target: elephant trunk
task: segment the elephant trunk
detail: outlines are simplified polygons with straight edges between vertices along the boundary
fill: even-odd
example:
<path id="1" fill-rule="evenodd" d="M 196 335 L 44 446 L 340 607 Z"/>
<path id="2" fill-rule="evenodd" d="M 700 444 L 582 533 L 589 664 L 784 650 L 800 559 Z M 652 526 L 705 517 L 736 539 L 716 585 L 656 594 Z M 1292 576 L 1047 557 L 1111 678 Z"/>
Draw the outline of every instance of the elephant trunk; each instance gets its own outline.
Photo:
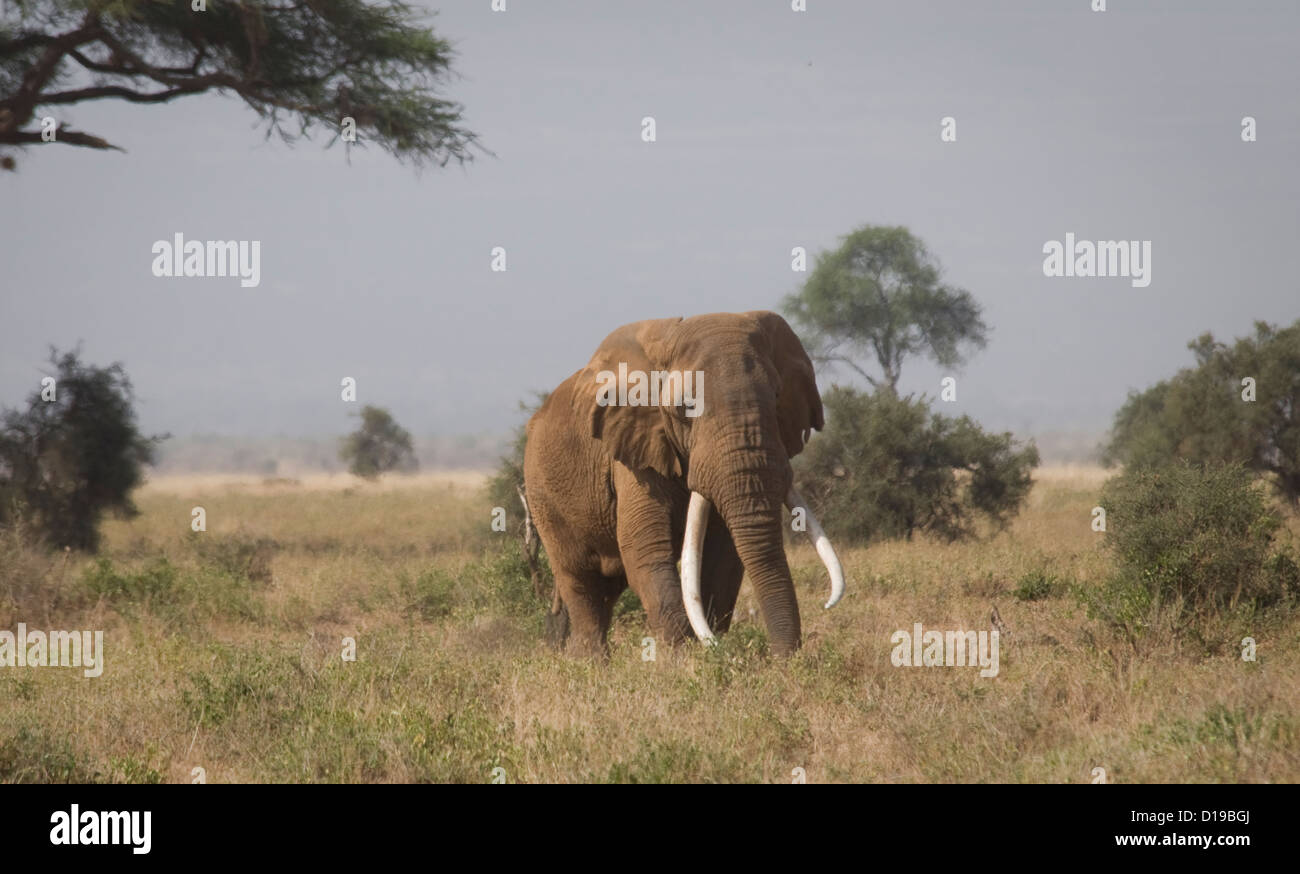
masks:
<path id="1" fill-rule="evenodd" d="M 839 562 L 820 525 L 792 485 L 793 475 L 784 446 L 772 436 L 778 433 L 774 422 L 759 416 L 743 419 L 741 431 L 699 443 L 701 447 L 725 446 L 726 453 L 699 454 L 693 461 L 687 481 L 691 489 L 682 554 L 682 589 L 684 605 L 692 628 L 698 638 L 706 642 L 714 640 L 702 595 L 700 578 L 704 539 L 710 512 L 715 508 L 720 514 L 759 601 L 772 650 L 778 655 L 789 655 L 801 645 L 801 624 L 794 586 L 785 551 L 782 524 L 782 504 L 802 508 L 808 531 L 831 577 L 831 594 L 827 608 L 837 602 L 844 592 L 844 575 Z"/>
<path id="2" fill-rule="evenodd" d="M 799 614 L 792 579 L 783 546 L 779 506 L 754 502 L 752 495 L 747 500 L 731 499 L 720 505 L 720 512 L 730 532 L 738 554 L 757 594 L 773 651 L 787 656 L 799 647 L 801 638 Z M 684 606 L 692 628 L 698 638 L 707 644 L 715 639 L 708 621 L 702 597 L 700 577 L 704 537 L 712 504 L 700 492 L 692 491 L 688 508 L 681 564 L 681 575 Z"/>
<path id="3" fill-rule="evenodd" d="M 785 553 L 782 534 L 780 504 L 755 510 L 749 507 L 733 509 L 723 502 L 720 510 L 759 601 L 772 650 L 778 655 L 791 655 L 801 645 L 801 627 L 797 601 L 792 578 Z"/>
<path id="4" fill-rule="evenodd" d="M 778 528 L 773 549 L 768 525 L 760 520 L 757 525 L 749 525 L 743 546 L 741 533 L 728 521 L 739 553 L 758 593 L 774 650 L 788 652 L 799 646 L 800 624 L 792 583 Z M 682 590 L 685 609 L 692 629 L 702 642 L 710 645 L 715 638 L 709 625 L 701 590 L 701 569 L 704 538 L 712 505 L 703 495 L 692 490 L 687 515 L 681 565 Z M 791 485 L 785 500 L 791 510 L 803 508 L 808 533 L 831 578 L 831 594 L 825 606 L 828 610 L 841 599 L 845 590 L 844 573 L 838 557 L 820 524 L 798 491 Z"/>

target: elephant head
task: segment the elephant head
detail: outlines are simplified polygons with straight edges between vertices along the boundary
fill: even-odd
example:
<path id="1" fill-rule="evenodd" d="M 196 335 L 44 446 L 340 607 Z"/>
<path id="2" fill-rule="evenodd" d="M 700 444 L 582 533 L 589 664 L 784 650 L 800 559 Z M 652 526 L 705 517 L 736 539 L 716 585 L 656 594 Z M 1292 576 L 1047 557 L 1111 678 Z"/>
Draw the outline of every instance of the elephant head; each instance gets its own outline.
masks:
<path id="1" fill-rule="evenodd" d="M 681 565 L 683 600 L 692 629 L 703 642 L 713 640 L 701 598 L 700 567 L 709 513 L 716 508 L 726 526 L 758 598 L 774 652 L 787 655 L 801 644 L 801 629 L 797 602 L 783 543 L 782 504 L 805 509 L 807 529 L 831 575 L 830 608 L 845 590 L 842 568 L 818 523 L 794 488 L 790 459 L 802 450 L 812 431 L 824 426 L 824 415 L 811 361 L 790 326 L 776 313 L 758 311 L 649 321 L 624 326 L 607 337 L 577 381 L 580 386 L 589 378 L 592 390 L 575 392 L 578 415 L 589 422 L 591 436 L 601 441 L 613 458 L 635 472 L 653 471 L 667 478 L 683 479 L 690 492 Z M 630 383 L 625 397 L 599 391 L 614 374 Z M 647 374 L 651 391 L 636 391 L 637 374 Z"/>

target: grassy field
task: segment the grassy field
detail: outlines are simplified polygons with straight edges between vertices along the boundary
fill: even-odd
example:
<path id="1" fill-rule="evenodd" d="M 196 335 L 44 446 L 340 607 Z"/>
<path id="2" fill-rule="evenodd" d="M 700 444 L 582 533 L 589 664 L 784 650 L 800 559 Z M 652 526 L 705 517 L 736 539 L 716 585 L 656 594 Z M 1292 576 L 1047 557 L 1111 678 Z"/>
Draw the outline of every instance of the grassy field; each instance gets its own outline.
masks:
<path id="1" fill-rule="evenodd" d="M 103 629 L 106 668 L 96 679 L 75 668 L 0 668 L 0 781 L 190 782 L 201 767 L 208 782 L 274 781 L 649 782 L 790 782 L 800 768 L 808 782 L 1090 782 L 1101 767 L 1108 782 L 1300 781 L 1300 618 L 1291 611 L 1225 618 L 1199 635 L 1150 634 L 1134 644 L 1086 615 L 1073 591 L 1102 581 L 1111 564 L 1089 522 L 1102 474 L 1086 469 L 1041 470 L 1028 506 L 1007 531 L 984 541 L 955 545 L 921 541 L 841 550 L 850 586 L 842 605 L 825 612 L 825 572 L 809 546 L 790 550 L 804 620 L 805 648 L 789 662 L 771 661 L 749 587 L 742 591 L 737 624 L 717 648 L 660 649 L 644 660 L 645 616 L 629 592 L 619 604 L 608 666 L 550 652 L 514 534 L 494 534 L 477 475 L 430 475 L 369 485 L 341 477 L 297 482 L 191 476 L 152 483 L 138 494 L 139 518 L 107 523 L 100 557 L 39 554 L 10 535 L 0 546 L 0 629 Z M 973 667 L 894 667 L 890 637 L 898 629 L 987 629 L 995 605 L 1005 626 L 998 677 L 982 679 Z M 1243 661 L 1239 641 L 1248 634 L 1258 641 L 1257 661 Z M 207 532 L 189 531 L 194 506 L 206 510 Z M 356 661 L 343 660 L 345 637 L 356 640 Z"/>

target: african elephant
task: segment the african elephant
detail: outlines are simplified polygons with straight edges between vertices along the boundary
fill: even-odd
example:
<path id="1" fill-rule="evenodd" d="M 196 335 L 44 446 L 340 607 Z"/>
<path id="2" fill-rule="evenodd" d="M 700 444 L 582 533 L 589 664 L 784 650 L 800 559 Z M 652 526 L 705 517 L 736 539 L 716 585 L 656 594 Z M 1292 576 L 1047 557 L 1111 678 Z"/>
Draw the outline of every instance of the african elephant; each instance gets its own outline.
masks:
<path id="1" fill-rule="evenodd" d="M 793 487 L 791 460 L 825 421 L 811 361 L 790 326 L 776 313 L 757 311 L 642 321 L 617 328 L 600 345 L 588 364 L 558 386 L 528 423 L 524 469 L 527 503 L 555 574 L 557 595 L 570 616 L 570 651 L 608 657 L 606 637 L 616 599 L 627 585 L 639 596 L 656 638 L 674 645 L 694 635 L 706 643 L 729 628 L 742 578 L 746 570 L 757 595 L 773 652 L 787 656 L 801 645 L 800 614 L 783 544 L 782 505 L 805 507 L 807 528 L 831 576 L 830 607 L 840 599 L 845 585 L 841 566 L 819 525 Z"/>

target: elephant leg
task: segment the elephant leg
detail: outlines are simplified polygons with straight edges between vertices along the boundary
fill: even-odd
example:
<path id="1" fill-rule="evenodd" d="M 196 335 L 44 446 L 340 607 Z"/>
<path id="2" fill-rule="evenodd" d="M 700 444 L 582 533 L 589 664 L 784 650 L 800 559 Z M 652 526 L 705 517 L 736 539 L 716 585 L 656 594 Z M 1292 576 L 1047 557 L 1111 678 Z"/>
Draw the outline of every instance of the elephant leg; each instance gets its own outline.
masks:
<path id="1" fill-rule="evenodd" d="M 616 581 L 595 572 L 575 573 L 556 570 L 556 584 L 560 587 L 561 597 L 568 614 L 569 628 L 567 650 L 574 654 L 608 660 L 609 654 L 607 635 L 612 618 L 613 606 L 622 588 Z"/>
<path id="2" fill-rule="evenodd" d="M 637 595 L 646 611 L 651 633 L 662 642 L 675 645 L 693 636 L 684 606 L 677 564 L 682 532 L 673 530 L 673 500 L 684 503 L 685 493 L 672 494 L 667 491 L 666 484 L 652 480 L 632 480 L 620 484 L 617 536 L 627 583 Z"/>
<path id="3" fill-rule="evenodd" d="M 744 574 L 744 567 L 736 550 L 730 534 L 718 513 L 712 513 L 706 533 L 701 566 L 701 586 L 706 614 L 711 628 L 717 633 L 724 633 L 729 630 Z"/>
<path id="4" fill-rule="evenodd" d="M 625 556 L 629 585 L 638 595 L 646 612 L 651 634 L 659 640 L 670 645 L 677 645 L 693 636 L 681 596 L 680 579 L 675 562 L 638 557 L 634 546 Z"/>

